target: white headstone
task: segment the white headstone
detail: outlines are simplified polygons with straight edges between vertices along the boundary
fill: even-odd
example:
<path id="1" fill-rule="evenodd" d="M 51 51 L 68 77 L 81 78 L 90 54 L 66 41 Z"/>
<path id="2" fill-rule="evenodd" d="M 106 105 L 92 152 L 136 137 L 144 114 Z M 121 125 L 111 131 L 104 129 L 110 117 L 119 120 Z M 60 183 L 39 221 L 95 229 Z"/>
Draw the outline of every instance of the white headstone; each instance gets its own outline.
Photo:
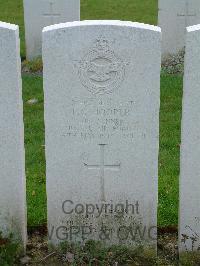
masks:
<path id="1" fill-rule="evenodd" d="M 182 129 L 181 159 L 180 189 L 180 212 L 179 231 L 180 251 L 193 250 L 197 250 L 200 245 L 200 162 L 199 164 L 200 156 L 200 135 L 199 131 L 200 125 L 200 70 L 200 25 L 195 26 L 187 28 L 186 49 L 184 85 L 183 106 Z"/>
<path id="2" fill-rule="evenodd" d="M 85 21 L 56 25 L 45 28 L 43 32 L 43 48 L 46 139 L 47 184 L 49 240 L 53 244 L 58 244 L 61 239 L 69 241 L 83 241 L 87 239 L 105 240 L 108 244 L 117 243 L 134 245 L 140 243 L 156 247 L 157 201 L 158 161 L 159 131 L 159 92 L 161 45 L 161 35 L 159 27 L 136 23 L 116 21 Z M 138 229 L 142 235 L 140 238 Z"/>
<path id="3" fill-rule="evenodd" d="M 26 48 L 26 57 L 30 60 L 42 55 L 42 29 L 47 26 L 64 22 L 75 21 L 80 21 L 80 0 L 24 0 L 24 14 L 25 26 Z"/>
<path id="4" fill-rule="evenodd" d="M 3 234 L 3 236 L 7 236 L 12 233 L 14 237 L 25 245 L 26 241 L 26 209 L 25 170 L 24 147 L 23 116 L 22 96 L 21 73 L 20 49 L 19 32 L 18 26 L 0 22 L 0 122 L 0 152 L 1 156 L 0 161 L 0 230 Z"/>
<path id="5" fill-rule="evenodd" d="M 162 32 L 162 53 L 164 58 L 170 54 L 176 54 L 182 50 L 185 46 L 185 39 L 186 27 L 194 25 L 200 23 L 200 0 L 159 0 L 158 24 L 161 28 Z"/>

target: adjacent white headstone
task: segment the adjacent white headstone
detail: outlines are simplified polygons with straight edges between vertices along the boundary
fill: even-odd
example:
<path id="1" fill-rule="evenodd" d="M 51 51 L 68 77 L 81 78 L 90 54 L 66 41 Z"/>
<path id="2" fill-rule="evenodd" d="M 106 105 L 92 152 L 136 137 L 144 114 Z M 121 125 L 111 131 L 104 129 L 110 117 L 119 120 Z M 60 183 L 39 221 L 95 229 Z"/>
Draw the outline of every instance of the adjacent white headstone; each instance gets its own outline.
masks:
<path id="1" fill-rule="evenodd" d="M 0 161 L 0 232 L 2 232 L 4 236 L 8 236 L 12 233 L 14 237 L 25 245 L 26 241 L 26 208 L 25 171 L 24 148 L 23 116 L 22 97 L 21 70 L 19 33 L 18 26 L 0 22 L 0 122 L 0 152 L 1 156 Z"/>
<path id="2" fill-rule="evenodd" d="M 161 33 L 158 27 L 137 23 L 114 21 L 85 21 L 56 25 L 45 28 L 43 32 L 44 85 L 45 99 L 46 151 L 47 175 L 48 219 L 49 238 L 51 243 L 57 245 L 61 240 L 72 241 L 83 241 L 89 239 L 104 241 L 108 244 L 142 244 L 156 247 L 157 201 L 159 132 L 159 91 L 161 48 Z"/>
<path id="3" fill-rule="evenodd" d="M 185 46 L 185 39 L 186 27 L 194 25 L 200 23 L 200 0 L 159 0 L 158 24 L 161 28 L 162 32 L 162 53 L 164 58 L 170 54 L 175 54 L 181 51 Z"/>
<path id="4" fill-rule="evenodd" d="M 200 245 L 200 162 L 199 164 L 200 156 L 200 103 L 199 105 L 200 99 L 200 25 L 195 26 L 187 28 L 186 49 L 184 85 L 183 106 L 182 129 L 181 159 L 180 189 L 180 210 L 179 233 L 180 251 L 190 251 L 199 249 Z"/>
<path id="5" fill-rule="evenodd" d="M 24 0 L 24 14 L 25 26 L 26 48 L 26 57 L 30 60 L 42 55 L 42 29 L 46 26 L 63 22 L 76 21 L 80 21 L 80 0 Z"/>

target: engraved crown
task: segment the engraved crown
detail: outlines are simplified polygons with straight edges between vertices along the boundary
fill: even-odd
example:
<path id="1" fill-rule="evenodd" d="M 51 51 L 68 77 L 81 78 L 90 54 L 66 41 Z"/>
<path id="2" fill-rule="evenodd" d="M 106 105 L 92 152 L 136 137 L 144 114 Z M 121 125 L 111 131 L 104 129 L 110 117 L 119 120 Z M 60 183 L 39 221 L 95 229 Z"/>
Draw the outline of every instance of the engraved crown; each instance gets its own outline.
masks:
<path id="1" fill-rule="evenodd" d="M 96 48 L 99 50 L 108 50 L 109 49 L 109 45 L 107 40 L 103 38 L 99 38 L 101 39 L 97 39 L 96 44 Z"/>

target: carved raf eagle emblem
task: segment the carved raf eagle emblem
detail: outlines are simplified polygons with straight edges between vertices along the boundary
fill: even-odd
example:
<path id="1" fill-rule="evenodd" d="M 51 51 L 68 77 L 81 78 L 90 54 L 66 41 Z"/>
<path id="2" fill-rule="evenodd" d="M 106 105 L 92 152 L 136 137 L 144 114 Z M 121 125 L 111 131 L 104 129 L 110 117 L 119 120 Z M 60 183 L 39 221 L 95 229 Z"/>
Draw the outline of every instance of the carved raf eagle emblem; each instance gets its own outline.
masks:
<path id="1" fill-rule="evenodd" d="M 125 65 L 123 61 L 119 57 L 115 55 L 114 51 L 110 50 L 109 43 L 105 38 L 99 38 L 91 49 L 83 58 L 80 63 L 79 74 L 80 80 L 83 86 L 87 88 L 92 94 L 97 95 L 101 95 L 107 93 L 112 93 L 114 89 L 117 89 L 121 84 L 124 79 L 125 73 Z"/>

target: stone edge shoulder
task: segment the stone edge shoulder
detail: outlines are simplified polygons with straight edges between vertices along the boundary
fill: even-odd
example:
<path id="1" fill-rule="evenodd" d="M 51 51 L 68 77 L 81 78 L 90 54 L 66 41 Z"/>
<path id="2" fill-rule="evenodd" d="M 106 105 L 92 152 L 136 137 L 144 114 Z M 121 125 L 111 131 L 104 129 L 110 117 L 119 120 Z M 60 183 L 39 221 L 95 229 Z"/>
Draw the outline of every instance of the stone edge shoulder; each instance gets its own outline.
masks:
<path id="1" fill-rule="evenodd" d="M 78 21 L 63 23 L 53 25 L 45 27 L 43 30 L 43 33 L 60 29 L 66 28 L 70 28 L 78 26 L 80 27 L 83 26 L 99 26 L 103 25 L 108 26 L 121 26 L 134 28 L 148 30 L 161 33 L 161 29 L 160 27 L 142 23 L 126 21 L 114 20 L 86 20 L 84 21 Z"/>
<path id="2" fill-rule="evenodd" d="M 1 22 L 0 20 L 0 28 L 6 29 L 14 31 L 18 31 L 19 27 L 17 25 L 4 22 Z"/>

